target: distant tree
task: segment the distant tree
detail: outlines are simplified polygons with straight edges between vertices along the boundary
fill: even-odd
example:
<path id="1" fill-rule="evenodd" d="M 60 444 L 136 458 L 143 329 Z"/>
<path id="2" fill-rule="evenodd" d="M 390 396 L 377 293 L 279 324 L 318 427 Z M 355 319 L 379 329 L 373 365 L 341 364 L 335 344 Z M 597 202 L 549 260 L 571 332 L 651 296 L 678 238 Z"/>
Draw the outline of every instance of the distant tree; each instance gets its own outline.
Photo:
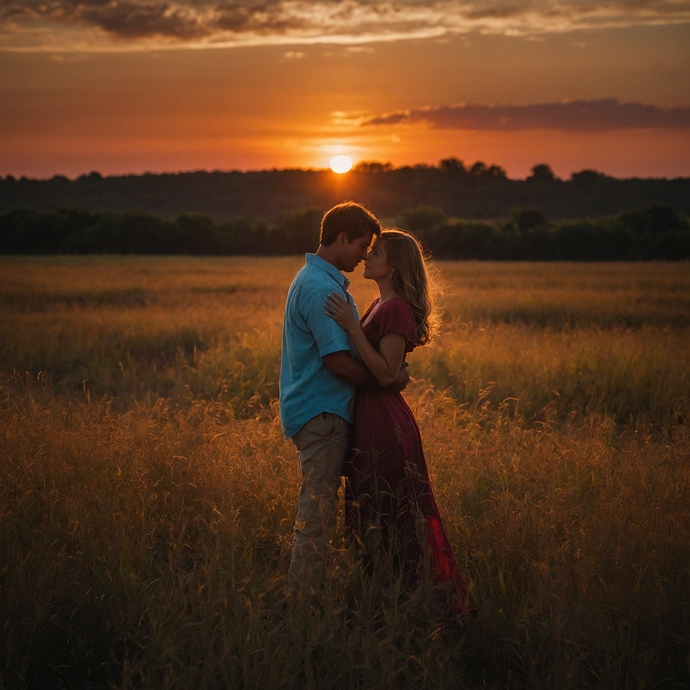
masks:
<path id="1" fill-rule="evenodd" d="M 557 179 L 550 166 L 546 164 L 537 164 L 532 169 L 532 175 L 525 180 L 530 183 L 550 183 L 556 181 Z"/>
<path id="2" fill-rule="evenodd" d="M 268 223 L 262 219 L 252 219 L 244 217 L 235 217 L 237 218 L 221 220 L 218 226 L 218 234 L 222 249 L 222 253 L 232 255 L 258 255 L 270 253 L 269 249 L 271 244 Z"/>
<path id="3" fill-rule="evenodd" d="M 377 173 L 386 172 L 392 170 L 392 164 L 389 162 L 383 163 L 376 161 L 363 161 L 354 166 L 354 170 L 358 172 Z"/>
<path id="4" fill-rule="evenodd" d="M 451 158 L 442 159 L 439 164 L 440 169 L 445 172 L 450 174 L 457 175 L 462 175 L 468 173 L 462 161 L 454 157 L 449 157 Z"/>
<path id="5" fill-rule="evenodd" d="M 323 215 L 323 211 L 315 208 L 309 208 L 293 213 L 282 214 L 271 233 L 272 238 L 268 247 L 269 253 L 282 254 L 302 254 L 306 252 L 315 252 L 318 246 L 321 220 Z"/>
<path id="6" fill-rule="evenodd" d="M 658 234 L 669 232 L 679 232 L 688 231 L 688 222 L 677 212 L 669 206 L 660 204 L 653 204 L 644 208 L 619 214 L 618 221 L 626 228 L 638 235 L 647 233 Z"/>
<path id="7" fill-rule="evenodd" d="M 105 213 L 95 224 L 72 233 L 63 240 L 61 250 L 78 253 L 150 254 L 176 254 L 184 252 L 183 241 L 183 232 L 172 220 L 139 211 L 130 211 L 122 213 Z"/>
<path id="8" fill-rule="evenodd" d="M 62 208 L 57 211 L 59 216 L 63 218 L 65 231 L 65 236 L 96 224 L 105 214 L 101 212 L 94 212 L 84 208 Z"/>
<path id="9" fill-rule="evenodd" d="M 480 250 L 477 258 L 485 260 L 524 260 L 524 252 L 525 238 L 513 232 L 506 232 L 505 230 L 497 229 L 489 235 L 485 244 Z"/>
<path id="10" fill-rule="evenodd" d="M 574 222 L 565 222 L 559 227 L 557 235 L 557 258 L 569 261 L 607 261 L 618 260 L 625 257 L 620 255 L 618 248 L 618 239 L 616 231 L 606 224 L 591 219 Z"/>
<path id="11" fill-rule="evenodd" d="M 521 249 L 522 259 L 532 261 L 532 260 L 543 261 L 552 260 L 556 258 L 558 254 L 557 241 L 557 232 L 547 224 L 542 224 L 535 227 L 526 233 L 521 235 L 522 245 Z"/>
<path id="12" fill-rule="evenodd" d="M 193 214 L 189 213 L 179 215 L 175 221 L 176 226 L 181 230 L 180 245 L 177 250 L 184 254 L 199 255 L 209 255 L 218 254 L 221 248 L 218 236 L 215 218 L 209 215 L 197 213 Z"/>
<path id="13" fill-rule="evenodd" d="M 609 179 L 613 179 L 604 174 L 592 169 L 586 169 L 576 173 L 572 173 L 571 180 L 573 183 L 584 184 L 588 184 L 598 182 Z"/>
<path id="14" fill-rule="evenodd" d="M 447 220 L 437 224 L 424 233 L 424 243 L 435 258 L 454 259 L 475 259 L 480 257 L 487 243 L 495 231 L 495 227 L 487 223 L 452 220 Z"/>
<path id="15" fill-rule="evenodd" d="M 56 252 L 64 231 L 64 220 L 55 213 L 42 213 L 34 209 L 18 208 L 11 211 L 0 219 L 0 252 L 39 254 Z"/>
<path id="16" fill-rule="evenodd" d="M 479 177 L 483 175 L 487 172 L 487 168 L 485 164 L 480 161 L 476 161 L 471 167 L 469 171 L 471 175 L 475 177 Z"/>
<path id="17" fill-rule="evenodd" d="M 655 258 L 662 260 L 686 260 L 690 259 L 690 232 L 674 232 L 659 235 L 656 239 L 655 246 Z"/>
<path id="18" fill-rule="evenodd" d="M 512 211 L 511 217 L 511 221 L 514 228 L 521 233 L 524 234 L 538 227 L 547 225 L 548 221 L 539 211 L 534 209 L 517 208 Z"/>
<path id="19" fill-rule="evenodd" d="M 211 216 L 207 214 L 197 213 L 185 213 L 179 215 L 175 221 L 180 228 L 186 232 L 208 234 L 215 232 L 215 219 Z"/>
<path id="20" fill-rule="evenodd" d="M 496 165 L 491 165 L 484 174 L 484 176 L 496 179 L 507 179 L 507 174 L 505 170 L 501 167 Z"/>
<path id="21" fill-rule="evenodd" d="M 94 181 L 102 180 L 103 178 L 101 174 L 97 171 L 92 171 L 91 173 L 82 175 L 77 179 L 85 181 L 89 180 Z"/>
<path id="22" fill-rule="evenodd" d="M 441 222 L 445 221 L 447 217 L 445 213 L 439 209 L 427 206 L 420 206 L 413 209 L 407 209 L 402 212 L 398 220 L 398 223 L 400 227 L 416 235 L 418 239 L 424 241 L 425 235 Z"/>

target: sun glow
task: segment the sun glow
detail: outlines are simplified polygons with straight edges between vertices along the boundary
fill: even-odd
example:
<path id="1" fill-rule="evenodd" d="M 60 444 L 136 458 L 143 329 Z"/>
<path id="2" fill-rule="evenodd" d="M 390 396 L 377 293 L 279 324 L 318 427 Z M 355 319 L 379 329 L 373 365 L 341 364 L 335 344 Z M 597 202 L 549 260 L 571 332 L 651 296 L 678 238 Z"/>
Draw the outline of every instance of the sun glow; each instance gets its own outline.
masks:
<path id="1" fill-rule="evenodd" d="M 347 156 L 343 155 L 339 155 L 332 158 L 330 162 L 330 166 L 333 171 L 340 174 L 347 172 L 352 168 L 352 160 Z"/>

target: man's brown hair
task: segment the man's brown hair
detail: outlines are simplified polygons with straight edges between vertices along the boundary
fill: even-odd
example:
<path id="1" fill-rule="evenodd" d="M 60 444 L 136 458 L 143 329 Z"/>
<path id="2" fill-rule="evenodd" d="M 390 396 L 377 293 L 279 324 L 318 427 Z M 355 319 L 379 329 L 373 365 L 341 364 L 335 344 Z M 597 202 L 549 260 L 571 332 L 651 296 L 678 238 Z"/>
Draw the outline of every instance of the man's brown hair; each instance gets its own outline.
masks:
<path id="1" fill-rule="evenodd" d="M 381 225 L 375 216 L 362 205 L 351 201 L 338 204 L 325 213 L 321 222 L 320 245 L 329 246 L 335 242 L 339 234 L 346 232 L 349 244 L 370 232 L 374 235 L 379 235 L 381 231 Z"/>

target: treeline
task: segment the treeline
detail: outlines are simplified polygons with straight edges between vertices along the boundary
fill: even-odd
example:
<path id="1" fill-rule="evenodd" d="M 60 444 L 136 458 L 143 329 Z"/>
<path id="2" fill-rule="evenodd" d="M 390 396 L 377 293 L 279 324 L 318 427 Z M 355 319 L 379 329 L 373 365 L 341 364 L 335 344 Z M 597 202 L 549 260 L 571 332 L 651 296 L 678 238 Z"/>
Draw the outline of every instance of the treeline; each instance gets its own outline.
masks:
<path id="1" fill-rule="evenodd" d="M 490 223 L 449 218 L 439 209 L 424 206 L 401 213 L 400 226 L 413 232 L 436 258 L 455 259 L 546 261 L 618 261 L 681 260 L 690 259 L 690 225 L 687 218 L 667 206 L 655 204 L 638 210 L 624 212 L 615 216 L 577 220 L 550 221 L 536 209 L 515 209 L 507 221 Z"/>
<path id="2" fill-rule="evenodd" d="M 139 211 L 113 212 L 96 212 L 83 209 L 62 209 L 55 212 L 43 212 L 32 209 L 15 209 L 0 217 L 0 254 L 99 254 L 272 255 L 299 254 L 317 249 L 322 210 L 311 208 L 284 214 L 274 223 L 258 218 L 217 219 L 205 214 L 183 214 L 171 219 Z M 630 260 L 682 260 L 690 258 L 690 227 L 688 219 L 670 207 L 656 204 L 612 216 L 580 220 L 551 221 L 536 209 L 515 209 L 507 220 L 492 222 L 465 220 L 449 217 L 441 209 L 425 206 L 404 210 L 396 221 L 397 225 L 414 233 L 438 259 L 605 261 Z"/>
<path id="3" fill-rule="evenodd" d="M 295 213 L 283 214 L 277 222 L 272 224 L 261 218 L 250 219 L 245 217 L 218 220 L 209 215 L 185 213 L 171 219 L 140 211 L 110 212 L 96 212 L 85 209 L 61 209 L 55 212 L 44 212 L 22 208 L 0 216 L 0 253 L 13 254 L 90 254 L 229 255 L 286 255 L 314 251 L 318 244 L 320 223 L 323 212 L 316 209 L 305 209 Z"/>
<path id="4" fill-rule="evenodd" d="M 477 162 L 469 166 L 455 158 L 446 158 L 436 166 L 421 165 L 396 168 L 386 163 L 364 162 L 347 174 L 338 175 L 329 170 L 278 170 L 247 172 L 200 172 L 117 176 L 101 176 L 97 171 L 73 180 L 58 175 L 46 180 L 7 177 L 0 179 L 0 214 L 21 207 L 52 211 L 62 208 L 85 208 L 94 211 L 123 211 L 135 209 L 172 218 L 182 213 L 205 213 L 217 218 L 262 217 L 275 224 L 283 213 L 294 213 L 305 208 L 327 208 L 346 199 L 355 199 L 384 219 L 397 217 L 402 209 L 420 206 L 432 206 L 451 216 L 470 219 L 506 218 L 514 208 L 534 208 L 551 218 L 580 218 L 608 216 L 654 203 L 667 204 L 681 213 L 690 214 L 690 179 L 617 179 L 593 170 L 576 171 L 566 180 L 559 179 L 547 164 L 535 165 L 527 180 L 510 180 L 501 166 Z"/>

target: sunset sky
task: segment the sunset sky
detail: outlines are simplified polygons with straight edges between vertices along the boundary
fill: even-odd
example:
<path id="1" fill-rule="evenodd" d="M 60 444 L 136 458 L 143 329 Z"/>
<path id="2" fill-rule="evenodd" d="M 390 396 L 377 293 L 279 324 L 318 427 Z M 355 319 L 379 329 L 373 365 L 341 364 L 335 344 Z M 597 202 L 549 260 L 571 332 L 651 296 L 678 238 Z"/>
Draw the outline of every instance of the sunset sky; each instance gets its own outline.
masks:
<path id="1" fill-rule="evenodd" d="M 95 170 L 105 174 L 207 170 L 254 170 L 276 168 L 325 168 L 333 155 L 346 154 L 356 161 L 383 161 L 394 165 L 435 164 L 445 156 L 503 166 L 512 178 L 524 178 L 535 163 L 548 163 L 561 178 L 588 167 L 619 177 L 690 177 L 690 0 L 620 0 L 611 2 L 528 0 L 463 1 L 287 0 L 0 0 L 0 174 L 46 178 L 58 173 L 72 177 Z"/>

